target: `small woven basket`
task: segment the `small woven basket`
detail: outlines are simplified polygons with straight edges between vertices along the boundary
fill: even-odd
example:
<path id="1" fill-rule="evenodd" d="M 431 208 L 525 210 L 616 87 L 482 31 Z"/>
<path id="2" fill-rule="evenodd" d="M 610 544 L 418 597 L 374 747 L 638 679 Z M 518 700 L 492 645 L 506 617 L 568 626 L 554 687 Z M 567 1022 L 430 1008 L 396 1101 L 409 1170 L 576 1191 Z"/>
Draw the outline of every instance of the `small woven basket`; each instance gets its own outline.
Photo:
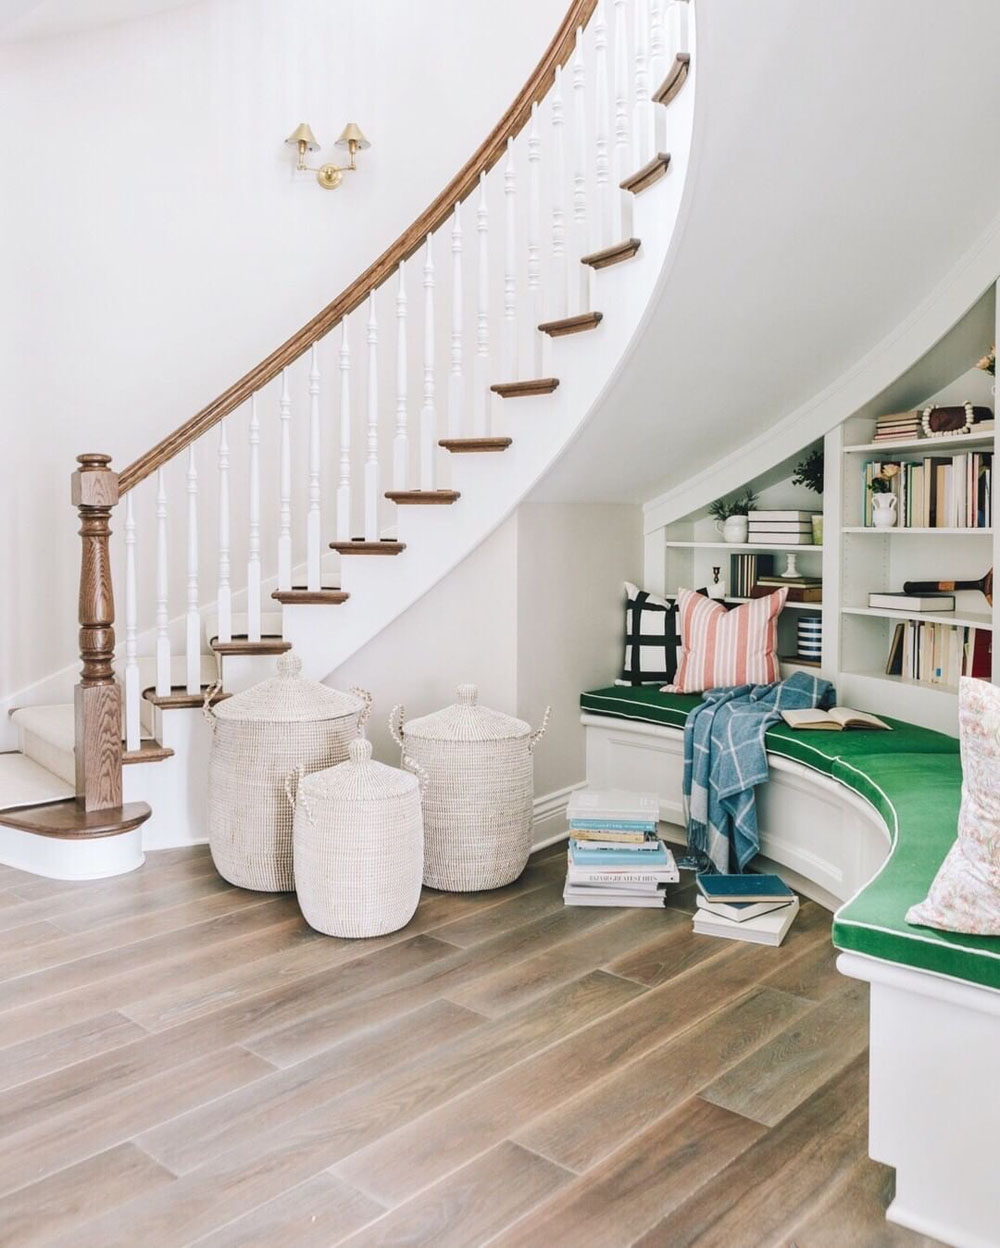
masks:
<path id="1" fill-rule="evenodd" d="M 360 689 L 346 694 L 301 677 L 301 659 L 289 652 L 278 658 L 277 675 L 210 708 L 206 697 L 205 715 L 213 730 L 209 766 L 209 845 L 218 874 L 235 886 L 258 891 L 291 891 L 294 887 L 292 847 L 293 812 L 286 795 L 287 777 L 329 767 L 348 758 L 348 743 L 356 737 L 370 710 L 371 696 Z"/>
<path id="2" fill-rule="evenodd" d="M 416 775 L 372 761 L 372 746 L 366 739 L 356 738 L 349 745 L 349 762 L 302 778 L 296 791 L 293 841 L 296 887 L 302 914 L 313 929 L 334 936 L 356 938 L 379 936 L 403 928 L 412 918 L 419 900 L 422 880 L 423 848 L 420 784 Z"/>
<path id="3" fill-rule="evenodd" d="M 531 850 L 533 814 L 533 752 L 548 723 L 550 708 L 546 709 L 542 727 L 535 733 L 527 722 L 479 705 L 476 685 L 460 685 L 457 704 L 403 725 L 403 707 L 393 708 L 389 728 L 404 754 L 428 773 L 428 785 L 424 797 L 424 883 L 432 888 L 450 891 L 477 891 L 503 887 L 522 873 Z"/>

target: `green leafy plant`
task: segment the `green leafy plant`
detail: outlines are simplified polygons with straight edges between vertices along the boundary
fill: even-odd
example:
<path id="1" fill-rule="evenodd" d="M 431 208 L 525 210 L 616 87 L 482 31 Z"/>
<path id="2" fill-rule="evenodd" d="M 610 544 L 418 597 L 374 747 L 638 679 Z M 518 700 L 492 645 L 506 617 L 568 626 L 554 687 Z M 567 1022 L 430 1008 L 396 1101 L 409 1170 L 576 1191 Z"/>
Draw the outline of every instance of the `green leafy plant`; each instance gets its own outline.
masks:
<path id="1" fill-rule="evenodd" d="M 818 494 L 823 494 L 824 478 L 824 455 L 822 447 L 817 447 L 796 465 L 792 484 L 796 486 L 803 486 Z"/>
<path id="2" fill-rule="evenodd" d="M 874 477 L 871 483 L 871 490 L 872 494 L 887 494 L 892 492 L 892 481 L 887 477 L 879 475 Z"/>
<path id="3" fill-rule="evenodd" d="M 747 515 L 756 508 L 758 498 L 750 487 L 746 487 L 741 493 L 716 499 L 709 507 L 709 513 L 712 518 L 723 522 L 733 516 Z"/>

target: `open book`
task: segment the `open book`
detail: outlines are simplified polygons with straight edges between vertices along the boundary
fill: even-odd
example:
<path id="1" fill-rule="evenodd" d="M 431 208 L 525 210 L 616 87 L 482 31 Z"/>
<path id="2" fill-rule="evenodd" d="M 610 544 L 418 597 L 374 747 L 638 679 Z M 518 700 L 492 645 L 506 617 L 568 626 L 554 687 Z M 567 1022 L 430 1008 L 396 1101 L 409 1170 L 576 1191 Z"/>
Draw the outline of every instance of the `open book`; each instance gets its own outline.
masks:
<path id="1" fill-rule="evenodd" d="M 796 729 L 841 731 L 846 729 L 865 728 L 891 730 L 889 725 L 870 713 L 839 706 L 827 711 L 816 708 L 782 710 L 782 717 L 789 727 Z"/>

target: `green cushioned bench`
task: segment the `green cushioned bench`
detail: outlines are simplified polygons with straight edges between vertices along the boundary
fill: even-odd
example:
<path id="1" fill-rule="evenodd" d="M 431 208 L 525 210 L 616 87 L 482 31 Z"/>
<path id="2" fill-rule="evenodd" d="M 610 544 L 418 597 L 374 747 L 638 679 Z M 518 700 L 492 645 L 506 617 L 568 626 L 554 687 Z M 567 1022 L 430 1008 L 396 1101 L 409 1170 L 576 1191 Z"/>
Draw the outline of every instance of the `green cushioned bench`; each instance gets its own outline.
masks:
<path id="1" fill-rule="evenodd" d="M 812 768 L 840 782 L 871 803 L 885 822 L 892 842 L 889 856 L 874 877 L 834 914 L 833 941 L 838 948 L 948 976 L 992 989 L 1000 989 L 1000 938 L 962 935 L 907 924 L 904 916 L 911 905 L 923 899 L 945 855 L 955 839 L 962 778 L 958 739 L 886 716 L 893 732 L 796 733 L 781 723 L 768 731 L 768 752 Z M 699 696 L 661 693 L 656 687 L 610 687 L 581 694 L 581 708 L 590 713 L 681 729 L 689 710 L 700 702 Z"/>

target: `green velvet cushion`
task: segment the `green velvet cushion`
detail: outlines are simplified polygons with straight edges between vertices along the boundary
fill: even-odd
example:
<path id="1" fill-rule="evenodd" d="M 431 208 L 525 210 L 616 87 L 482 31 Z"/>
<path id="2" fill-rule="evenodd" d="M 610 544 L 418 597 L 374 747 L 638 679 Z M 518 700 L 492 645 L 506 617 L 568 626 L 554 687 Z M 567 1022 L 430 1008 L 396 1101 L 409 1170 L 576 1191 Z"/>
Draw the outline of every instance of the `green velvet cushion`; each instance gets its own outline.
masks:
<path id="1" fill-rule="evenodd" d="M 682 728 L 689 712 L 702 701 L 700 694 L 663 694 L 657 686 L 611 686 L 581 694 L 580 703 L 582 709 L 589 712 L 673 727 Z"/>
<path id="2" fill-rule="evenodd" d="M 767 733 L 768 751 L 813 767 L 833 777 L 838 760 L 863 767 L 868 759 L 889 755 L 905 754 L 958 756 L 960 746 L 956 737 L 880 715 L 892 731 L 852 729 L 841 732 L 794 730 L 783 723 L 773 726 Z"/>

